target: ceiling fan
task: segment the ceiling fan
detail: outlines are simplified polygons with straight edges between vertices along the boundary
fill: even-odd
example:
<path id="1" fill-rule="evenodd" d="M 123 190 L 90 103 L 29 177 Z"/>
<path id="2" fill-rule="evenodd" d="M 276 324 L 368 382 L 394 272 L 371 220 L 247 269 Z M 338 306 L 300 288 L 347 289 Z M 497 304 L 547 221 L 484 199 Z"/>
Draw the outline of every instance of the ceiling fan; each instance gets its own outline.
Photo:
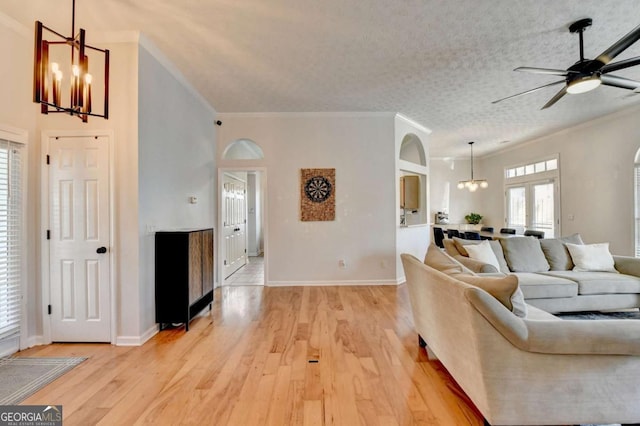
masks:
<path id="1" fill-rule="evenodd" d="M 513 70 L 517 71 L 566 77 L 562 80 L 554 82 L 523 92 L 493 101 L 494 104 L 504 100 L 531 93 L 547 87 L 565 83 L 564 87 L 544 105 L 541 109 L 549 108 L 562 98 L 567 93 L 572 94 L 583 93 L 594 89 L 601 84 L 635 91 L 640 90 L 640 82 L 626 78 L 608 74 L 611 72 L 631 67 L 640 64 L 640 56 L 627 59 L 612 63 L 611 61 L 640 38 L 640 25 L 634 29 L 611 46 L 594 59 L 584 59 L 583 33 L 592 23 L 592 19 L 586 18 L 572 23 L 569 27 L 570 33 L 579 33 L 580 60 L 566 70 L 528 67 L 518 67 Z"/>

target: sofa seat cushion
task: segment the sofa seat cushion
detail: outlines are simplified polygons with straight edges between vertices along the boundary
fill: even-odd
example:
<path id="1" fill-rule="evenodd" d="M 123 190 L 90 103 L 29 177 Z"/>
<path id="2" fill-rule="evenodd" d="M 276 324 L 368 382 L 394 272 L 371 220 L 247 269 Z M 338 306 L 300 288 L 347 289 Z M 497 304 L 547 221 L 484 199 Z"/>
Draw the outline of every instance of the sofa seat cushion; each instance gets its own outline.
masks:
<path id="1" fill-rule="evenodd" d="M 572 280 L 560 277 L 551 276 L 547 274 L 533 273 L 523 273 L 512 274 L 518 276 L 519 285 L 523 292 L 525 299 L 555 298 L 574 297 L 578 295 L 578 283 Z"/>
<path id="2" fill-rule="evenodd" d="M 572 280 L 578 284 L 578 293 L 582 295 L 607 294 L 631 294 L 640 293 L 640 278 L 633 276 L 623 274 L 607 272 L 590 272 L 568 271 L 550 271 L 539 274 L 542 275 Z"/>

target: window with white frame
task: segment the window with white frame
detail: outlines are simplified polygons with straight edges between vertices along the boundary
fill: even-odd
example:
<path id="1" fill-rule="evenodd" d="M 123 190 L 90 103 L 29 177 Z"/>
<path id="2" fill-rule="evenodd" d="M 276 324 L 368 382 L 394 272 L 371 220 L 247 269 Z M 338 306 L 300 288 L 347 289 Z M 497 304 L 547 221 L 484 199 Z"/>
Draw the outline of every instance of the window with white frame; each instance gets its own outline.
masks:
<path id="1" fill-rule="evenodd" d="M 23 145 L 0 138 L 0 347 L 5 352 L 9 341 L 16 351 L 19 345 L 21 315 L 22 267 L 22 155 Z"/>
<path id="2" fill-rule="evenodd" d="M 559 157 L 556 153 L 554 156 L 505 168 L 505 227 L 517 229 L 518 234 L 528 230 L 544 231 L 546 238 L 557 236 L 559 232 Z"/>

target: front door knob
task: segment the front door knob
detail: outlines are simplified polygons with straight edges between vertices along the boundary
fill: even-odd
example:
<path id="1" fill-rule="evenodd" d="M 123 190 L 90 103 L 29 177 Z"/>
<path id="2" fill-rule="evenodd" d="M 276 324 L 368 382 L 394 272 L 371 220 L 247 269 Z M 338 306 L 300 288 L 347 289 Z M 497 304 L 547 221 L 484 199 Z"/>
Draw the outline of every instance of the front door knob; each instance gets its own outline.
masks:
<path id="1" fill-rule="evenodd" d="M 103 246 L 104 247 L 100 247 L 95 251 L 99 254 L 103 254 L 107 252 L 107 248 Z"/>

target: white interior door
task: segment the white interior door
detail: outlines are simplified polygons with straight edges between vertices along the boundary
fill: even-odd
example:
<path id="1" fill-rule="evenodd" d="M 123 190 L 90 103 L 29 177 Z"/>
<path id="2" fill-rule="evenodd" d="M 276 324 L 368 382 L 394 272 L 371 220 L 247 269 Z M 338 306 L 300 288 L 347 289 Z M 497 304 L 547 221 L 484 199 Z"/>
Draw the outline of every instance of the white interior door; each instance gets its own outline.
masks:
<path id="1" fill-rule="evenodd" d="M 50 137 L 49 142 L 50 228 L 50 303 L 51 341 L 86 342 L 110 342 L 110 287 L 109 158 L 109 137 Z"/>
<path id="2" fill-rule="evenodd" d="M 223 217 L 224 257 L 223 264 L 223 275 L 225 279 L 246 264 L 247 255 L 246 215 L 246 183 L 231 175 L 225 174 L 223 180 L 223 207 L 222 211 Z"/>

